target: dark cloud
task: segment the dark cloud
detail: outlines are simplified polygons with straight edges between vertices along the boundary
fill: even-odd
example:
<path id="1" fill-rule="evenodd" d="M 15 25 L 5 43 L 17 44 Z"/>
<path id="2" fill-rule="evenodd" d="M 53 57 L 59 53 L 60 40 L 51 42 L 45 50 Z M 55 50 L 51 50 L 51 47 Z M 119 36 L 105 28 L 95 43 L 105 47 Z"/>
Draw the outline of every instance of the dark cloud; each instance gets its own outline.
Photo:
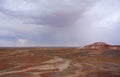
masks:
<path id="1" fill-rule="evenodd" d="M 68 0 L 64 0 L 60 1 L 56 0 L 57 1 L 53 0 L 51 1 L 45 0 L 47 1 L 43 0 L 35 0 L 33 3 L 33 0 L 27 1 L 29 0 L 23 0 L 19 1 L 15 0 L 2 0 L 1 3 L 1 7 L 0 5 L 1 12 L 5 13 L 5 14 L 19 18 L 21 18 L 26 21 L 27 19 L 31 19 L 33 21 L 28 21 L 24 23 L 33 24 L 37 24 L 56 26 L 66 26 L 71 25 L 80 18 L 80 17 L 85 11 L 89 9 L 94 2 L 93 1 L 85 0 L 87 1 L 78 0 L 80 1 L 74 0 L 76 1 Z M 65 3 L 66 2 L 68 3 Z"/>
<path id="2" fill-rule="evenodd" d="M 70 13 L 72 12 L 66 13 L 59 13 L 61 12 L 53 14 L 46 16 L 42 17 L 37 19 L 37 18 L 32 22 L 28 22 L 28 24 L 35 24 L 40 25 L 38 24 L 47 25 L 58 27 L 70 26 L 71 25 L 76 21 L 79 19 L 80 15 L 79 13 Z"/>
<path id="3" fill-rule="evenodd" d="M 79 46 L 98 41 L 103 41 L 114 44 L 119 44 L 119 38 L 120 40 L 119 33 L 119 25 L 120 9 L 119 0 L 91 0 L 41 0 L 0 0 L 0 46 L 7 46 L 8 44 L 14 46 L 22 46 L 20 45 L 27 46 Z"/>

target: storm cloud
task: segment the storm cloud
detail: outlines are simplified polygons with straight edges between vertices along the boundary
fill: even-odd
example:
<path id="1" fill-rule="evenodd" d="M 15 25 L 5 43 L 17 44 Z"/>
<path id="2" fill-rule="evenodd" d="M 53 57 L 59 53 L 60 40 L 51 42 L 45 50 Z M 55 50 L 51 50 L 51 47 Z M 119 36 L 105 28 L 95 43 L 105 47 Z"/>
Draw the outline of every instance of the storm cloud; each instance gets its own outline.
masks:
<path id="1" fill-rule="evenodd" d="M 120 16 L 120 1 L 118 0 L 91 0 L 60 0 L 62 1 L 56 0 L 1 0 L 0 3 L 0 46 L 81 46 L 90 43 L 98 41 L 101 41 L 106 42 L 112 44 L 120 44 L 120 37 L 119 33 L 120 25 L 119 26 L 120 20 L 119 22 Z"/>

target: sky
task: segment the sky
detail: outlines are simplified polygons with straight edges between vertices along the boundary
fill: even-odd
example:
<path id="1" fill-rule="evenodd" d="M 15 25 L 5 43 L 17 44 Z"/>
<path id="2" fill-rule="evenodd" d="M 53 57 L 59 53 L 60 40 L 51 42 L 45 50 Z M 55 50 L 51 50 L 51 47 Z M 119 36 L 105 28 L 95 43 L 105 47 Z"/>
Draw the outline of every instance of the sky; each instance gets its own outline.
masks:
<path id="1" fill-rule="evenodd" d="M 44 47 L 55 47 L 57 46 L 62 47 L 67 46 L 69 47 L 82 46 L 95 42 L 99 42 L 99 41 L 108 43 L 109 44 L 120 45 L 120 0 L 0 0 L 0 46 L 11 47 L 24 46 L 22 47 L 28 46 L 33 47 L 31 46 Z"/>

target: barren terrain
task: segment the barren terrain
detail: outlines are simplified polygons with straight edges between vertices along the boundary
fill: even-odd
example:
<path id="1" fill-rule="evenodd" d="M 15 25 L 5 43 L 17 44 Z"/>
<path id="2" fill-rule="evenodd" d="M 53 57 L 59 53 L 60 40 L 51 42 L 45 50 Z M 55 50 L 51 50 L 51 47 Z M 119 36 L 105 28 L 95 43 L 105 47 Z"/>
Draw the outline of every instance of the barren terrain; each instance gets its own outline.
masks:
<path id="1" fill-rule="evenodd" d="M 114 49 L 92 49 L 70 48 L 0 48 L 0 77 L 120 77 L 120 50 Z"/>

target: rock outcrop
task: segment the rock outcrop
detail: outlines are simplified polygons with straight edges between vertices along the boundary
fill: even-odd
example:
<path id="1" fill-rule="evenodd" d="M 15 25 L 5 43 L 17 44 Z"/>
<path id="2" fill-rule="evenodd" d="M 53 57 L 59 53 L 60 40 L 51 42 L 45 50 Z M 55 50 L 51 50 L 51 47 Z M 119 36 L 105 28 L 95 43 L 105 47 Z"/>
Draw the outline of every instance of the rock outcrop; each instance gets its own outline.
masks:
<path id="1" fill-rule="evenodd" d="M 84 47 L 84 48 L 89 49 L 106 49 L 112 46 L 103 42 L 97 42 L 92 44 L 91 44 Z"/>
<path id="2" fill-rule="evenodd" d="M 119 49 L 120 49 L 120 46 L 118 45 L 110 45 L 104 42 L 95 42 L 95 43 L 88 45 L 82 48 L 87 49 L 116 49 L 114 50 Z"/>

